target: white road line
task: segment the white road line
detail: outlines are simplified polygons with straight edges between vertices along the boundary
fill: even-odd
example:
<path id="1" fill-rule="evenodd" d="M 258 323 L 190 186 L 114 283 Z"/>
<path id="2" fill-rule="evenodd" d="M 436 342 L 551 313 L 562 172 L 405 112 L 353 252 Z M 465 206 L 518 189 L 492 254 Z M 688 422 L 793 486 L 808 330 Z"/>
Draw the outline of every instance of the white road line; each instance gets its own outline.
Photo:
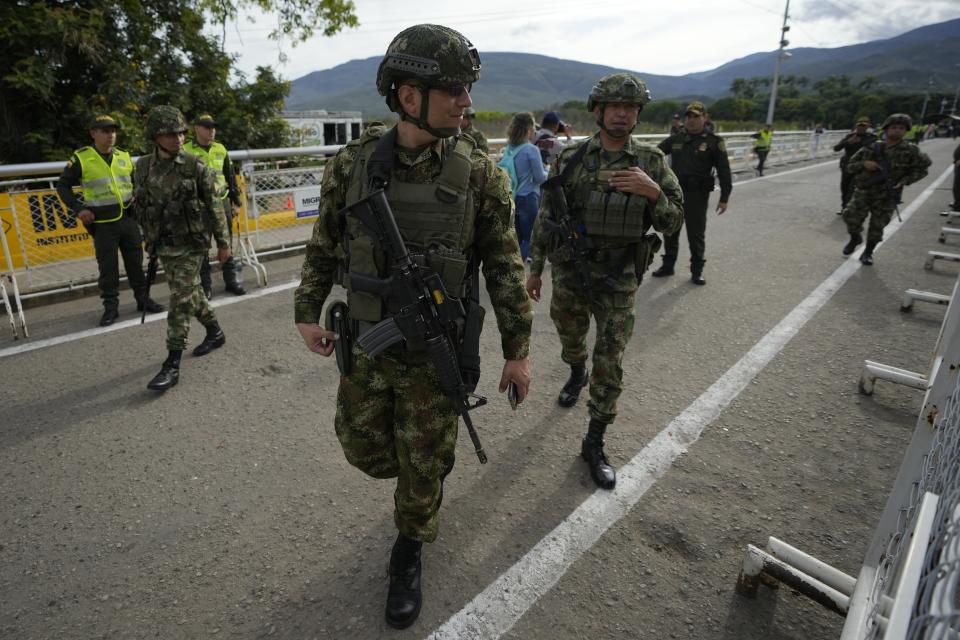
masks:
<path id="1" fill-rule="evenodd" d="M 861 266 L 855 255 L 850 257 L 710 387 L 677 417 L 628 463 L 618 470 L 618 481 L 614 492 L 597 490 L 514 565 L 500 576 L 463 608 L 429 636 L 428 640 L 495 640 L 512 628 L 531 606 L 560 580 L 569 568 L 612 526 L 630 511 L 652 485 L 669 470 L 674 460 L 698 440 L 702 433 L 825 304 Z M 952 166 L 926 188 L 900 215 L 905 223 L 953 171 Z M 896 222 L 887 227 L 888 238 L 901 228 L 903 223 Z"/>
<path id="2" fill-rule="evenodd" d="M 100 327 L 13 346 L 0 350 L 0 359 L 48 347 L 71 342 L 90 337 L 141 325 L 139 315 L 135 318 L 122 321 L 106 327 Z M 211 302 L 212 307 L 219 307 L 244 302 L 293 288 L 299 285 L 299 279 L 250 292 L 243 296 L 221 297 Z M 155 314 L 146 314 L 145 323 L 153 322 L 166 319 L 167 312 Z"/>

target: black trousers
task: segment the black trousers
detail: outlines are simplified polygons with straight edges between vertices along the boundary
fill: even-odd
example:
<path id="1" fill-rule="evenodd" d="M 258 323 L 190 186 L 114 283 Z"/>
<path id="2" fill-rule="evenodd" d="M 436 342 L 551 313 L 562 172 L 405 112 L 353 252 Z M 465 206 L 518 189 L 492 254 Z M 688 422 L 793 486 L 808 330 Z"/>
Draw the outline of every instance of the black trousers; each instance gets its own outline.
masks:
<path id="1" fill-rule="evenodd" d="M 952 191 L 953 193 L 953 209 L 960 212 L 960 167 L 954 165 L 954 175 Z"/>
<path id="2" fill-rule="evenodd" d="M 766 160 L 769 153 L 769 149 L 755 149 L 755 152 L 758 158 L 758 163 L 757 170 L 761 175 L 764 169 L 764 165 Z"/>
<path id="3" fill-rule="evenodd" d="M 235 274 L 239 274 L 239 267 L 232 256 L 225 262 L 221 266 L 222 275 L 226 284 L 237 279 Z M 209 259 L 203 261 L 200 274 L 202 285 L 208 289 L 211 287 L 211 268 Z M 233 209 L 228 200 L 225 200 L 224 208 L 227 224 L 228 233 L 232 246 L 232 231 Z"/>
<path id="4" fill-rule="evenodd" d="M 704 262 L 705 246 L 705 232 L 710 191 L 683 189 L 684 203 L 684 224 L 691 255 L 691 271 L 700 273 Z M 664 235 L 664 264 L 674 265 L 678 256 L 680 229 L 675 234 Z"/>
<path id="5" fill-rule="evenodd" d="M 141 298 L 146 287 L 143 265 L 142 236 L 135 220 L 129 215 L 125 215 L 116 222 L 93 223 L 88 228 L 92 235 L 99 272 L 98 285 L 104 306 L 115 308 L 119 305 L 119 271 L 118 250 L 122 257 L 130 286 L 137 300 Z"/>
<path id="6" fill-rule="evenodd" d="M 841 170 L 841 190 L 842 208 L 845 208 L 852 197 L 855 189 L 854 180 L 854 176 L 850 174 L 843 167 Z"/>

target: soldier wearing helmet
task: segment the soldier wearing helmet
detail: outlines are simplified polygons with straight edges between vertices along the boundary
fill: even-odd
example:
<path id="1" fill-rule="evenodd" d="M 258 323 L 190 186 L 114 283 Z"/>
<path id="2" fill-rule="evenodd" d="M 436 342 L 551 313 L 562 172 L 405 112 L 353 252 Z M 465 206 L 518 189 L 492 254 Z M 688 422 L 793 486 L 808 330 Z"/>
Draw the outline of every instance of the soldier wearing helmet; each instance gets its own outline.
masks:
<path id="1" fill-rule="evenodd" d="M 74 152 L 59 178 L 57 192 L 70 211 L 79 219 L 93 239 L 99 274 L 98 285 L 104 309 L 98 326 L 111 326 L 119 316 L 119 290 L 120 276 L 117 252 L 122 256 L 129 283 L 136 299 L 138 311 L 161 312 L 164 308 L 146 296 L 146 282 L 143 269 L 142 237 L 134 215 L 132 175 L 134 165 L 129 153 L 114 146 L 121 123 L 109 115 L 101 114 L 90 120 L 89 131 L 93 143 Z M 80 186 L 82 198 L 78 198 L 73 189 Z"/>
<path id="2" fill-rule="evenodd" d="M 144 134 L 154 149 L 137 160 L 134 177 L 137 212 L 149 254 L 159 256 L 170 290 L 170 310 L 168 315 L 167 340 L 168 355 L 159 372 L 147 385 L 150 390 L 165 391 L 178 383 L 181 355 L 187 344 L 191 317 L 196 317 L 206 329 L 206 337 L 193 351 L 193 356 L 202 356 L 225 344 L 225 337 L 212 307 L 202 291 L 199 278 L 202 263 L 207 259 L 207 250 L 212 237 L 217 243 L 219 260 L 222 265 L 230 256 L 225 217 L 215 174 L 202 159 L 183 151 L 186 122 L 181 112 L 173 106 L 156 106 L 147 114 Z"/>
<path id="3" fill-rule="evenodd" d="M 480 58 L 470 42 L 461 34 L 444 26 L 423 24 L 403 30 L 390 44 L 377 72 L 377 89 L 400 119 L 393 129 L 374 122 L 359 139 L 348 143 L 325 168 L 321 190 L 320 214 L 307 247 L 300 286 L 295 293 L 295 323 L 310 351 L 329 357 L 338 341 L 361 335 L 377 322 L 394 317 L 398 309 L 394 300 L 352 288 L 354 276 L 387 277 L 387 257 L 342 209 L 384 188 L 405 245 L 427 271 L 442 278 L 448 297 L 457 298 L 465 307 L 464 329 L 457 332 L 460 366 L 467 388 L 475 386 L 479 370 L 470 370 L 472 360 L 479 362 L 479 346 L 471 341 L 467 327 L 480 326 L 479 271 L 481 264 L 490 300 L 496 313 L 505 363 L 499 385 L 502 393 L 513 383 L 522 402 L 530 383 L 529 342 L 532 318 L 530 302 L 523 286 L 523 268 L 513 224 L 509 177 L 459 129 L 466 109 L 471 107 L 470 89 L 480 74 Z M 421 345 L 408 343 L 371 358 L 360 349 L 347 350 L 353 361 L 343 360 L 337 397 L 336 432 L 347 461 L 374 478 L 396 478 L 393 517 L 399 533 L 390 555 L 386 624 L 401 629 L 415 622 L 421 608 L 421 544 L 436 539 L 443 481 L 453 468 L 459 416 L 452 402 L 443 396 L 438 375 Z M 341 282 L 347 291 L 350 336 L 338 334 L 317 324 L 334 282 Z"/>
<path id="4" fill-rule="evenodd" d="M 487 139 L 484 133 L 475 127 L 473 123 L 476 117 L 476 110 L 471 106 L 464 110 L 463 119 L 461 126 L 461 132 L 469 135 L 474 139 L 477 148 L 487 155 L 490 153 Z"/>
<path id="5" fill-rule="evenodd" d="M 561 360 L 570 366 L 571 374 L 557 398 L 561 407 L 572 407 L 588 382 L 586 338 L 592 315 L 597 326 L 588 404 L 590 423 L 580 451 L 597 486 L 612 490 L 616 481 L 615 471 L 603 451 L 605 430 L 615 420 L 617 400 L 622 391 L 622 356 L 633 330 L 635 292 L 661 240 L 649 231 L 676 233 L 682 222 L 682 191 L 661 150 L 638 142 L 630 137 L 640 113 L 651 97 L 643 81 L 628 73 L 614 73 L 601 78 L 591 91 L 586 106 L 595 118 L 600 131 L 585 141 L 564 148 L 545 185 L 543 204 L 534 229 L 531 272 L 525 287 L 535 302 L 541 298 L 543 269 L 547 257 L 552 264 L 553 292 L 549 308 L 562 344 Z"/>
<path id="6" fill-rule="evenodd" d="M 873 251 L 883 238 L 883 231 L 900 202 L 903 188 L 925 177 L 932 160 L 914 144 L 908 142 L 903 138 L 913 123 L 907 114 L 898 113 L 888 116 L 882 126 L 886 139 L 876 141 L 856 152 L 847 164 L 846 170 L 854 177 L 855 190 L 851 200 L 842 214 L 851 238 L 842 250 L 843 255 L 849 256 L 863 240 L 861 233 L 865 219 L 870 218 L 867 232 L 866 245 L 859 258 L 860 262 L 866 265 L 873 265 Z"/>
<path id="7" fill-rule="evenodd" d="M 857 118 L 853 132 L 849 133 L 834 146 L 834 151 L 843 151 L 843 155 L 840 160 L 841 180 L 841 209 L 837 213 L 842 214 L 854 192 L 853 177 L 846 169 L 847 165 L 852 157 L 861 149 L 872 145 L 877 139 L 876 135 L 870 131 L 871 122 L 867 116 L 861 116 Z"/>

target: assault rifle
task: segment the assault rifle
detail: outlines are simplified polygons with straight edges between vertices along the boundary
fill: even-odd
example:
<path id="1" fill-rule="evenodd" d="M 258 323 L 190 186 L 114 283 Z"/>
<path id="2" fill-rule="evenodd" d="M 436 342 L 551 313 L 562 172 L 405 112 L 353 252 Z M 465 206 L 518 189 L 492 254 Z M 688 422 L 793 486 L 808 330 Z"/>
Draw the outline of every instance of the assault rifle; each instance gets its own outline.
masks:
<path id="1" fill-rule="evenodd" d="M 149 255 L 146 277 L 146 285 L 143 294 L 142 302 L 143 308 L 141 318 L 141 324 L 145 324 L 145 319 L 147 312 L 147 303 L 150 299 L 149 295 L 152 284 L 155 282 L 158 268 L 158 256 L 154 253 Z"/>
<path id="2" fill-rule="evenodd" d="M 543 218 L 542 222 L 544 230 L 555 239 L 556 246 L 566 245 L 571 252 L 574 266 L 581 289 L 591 307 L 594 307 L 591 278 L 586 264 L 588 255 L 592 248 L 592 241 L 585 235 L 583 226 L 569 214 L 565 195 L 562 187 L 565 176 L 561 173 L 549 179 L 543 184 L 543 188 L 551 215 Z"/>
<path id="3" fill-rule="evenodd" d="M 339 213 L 355 217 L 377 248 L 385 253 L 390 263 L 390 275 L 384 279 L 358 274 L 350 274 L 350 285 L 354 291 L 372 293 L 397 303 L 401 309 L 393 316 L 380 321 L 357 338 L 356 342 L 371 358 L 399 342 L 423 343 L 439 377 L 442 392 L 456 403 L 480 462 L 486 463 L 487 459 L 469 414 L 470 410 L 486 404 L 486 398 L 469 392 L 463 380 L 453 339 L 458 325 L 466 316 L 461 300 L 448 296 L 439 273 L 425 274 L 404 243 L 383 189 L 377 189 L 367 197 L 345 208 Z"/>
<path id="4" fill-rule="evenodd" d="M 899 205 L 902 201 L 902 188 L 896 189 L 891 174 L 891 163 L 885 152 L 886 143 L 879 140 L 874 143 L 874 152 L 876 157 L 876 161 L 880 168 L 876 175 L 869 178 L 866 184 L 871 185 L 882 183 L 885 189 L 894 202 L 898 221 L 903 222 L 900 214 Z"/>

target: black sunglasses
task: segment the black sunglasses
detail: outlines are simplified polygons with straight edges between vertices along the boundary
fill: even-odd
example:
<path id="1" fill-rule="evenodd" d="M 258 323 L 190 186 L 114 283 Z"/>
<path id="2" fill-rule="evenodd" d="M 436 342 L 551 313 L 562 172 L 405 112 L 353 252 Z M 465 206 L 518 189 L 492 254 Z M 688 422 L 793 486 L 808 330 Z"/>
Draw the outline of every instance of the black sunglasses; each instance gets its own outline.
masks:
<path id="1" fill-rule="evenodd" d="M 457 98 L 461 96 L 465 93 L 469 93 L 472 88 L 472 83 L 466 84 L 442 85 L 432 85 L 430 88 L 443 92 L 452 98 Z"/>

